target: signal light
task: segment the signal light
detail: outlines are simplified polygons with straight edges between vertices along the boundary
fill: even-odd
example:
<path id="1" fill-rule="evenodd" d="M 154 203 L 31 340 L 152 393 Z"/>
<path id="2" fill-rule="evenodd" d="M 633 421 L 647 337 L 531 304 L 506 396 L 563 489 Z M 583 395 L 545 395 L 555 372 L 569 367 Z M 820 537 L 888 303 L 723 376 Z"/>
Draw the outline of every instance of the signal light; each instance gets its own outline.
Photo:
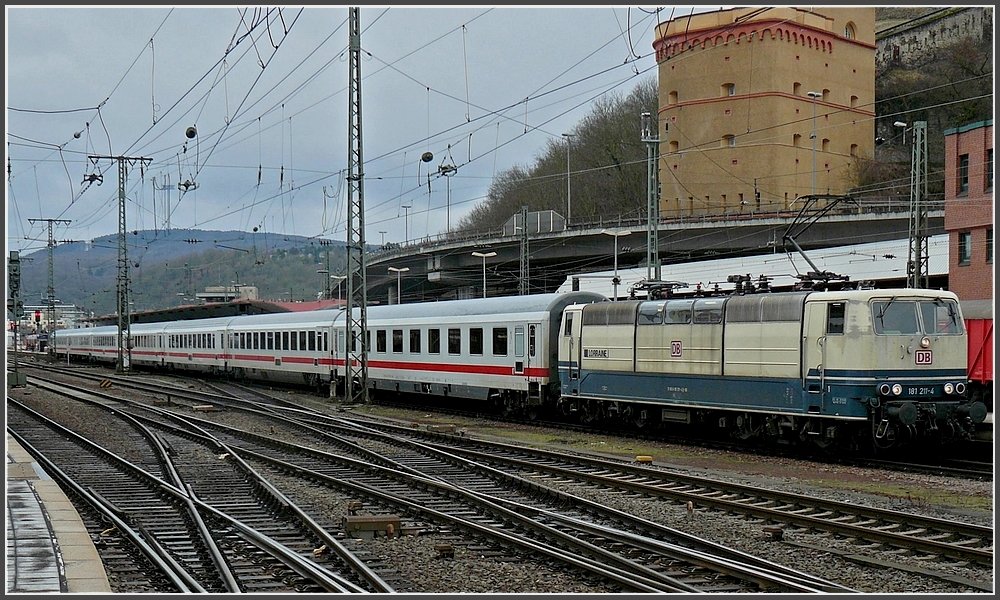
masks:
<path id="1" fill-rule="evenodd" d="M 35 323 L 40 323 L 41 317 L 41 311 L 37 309 L 34 313 L 34 319 Z"/>

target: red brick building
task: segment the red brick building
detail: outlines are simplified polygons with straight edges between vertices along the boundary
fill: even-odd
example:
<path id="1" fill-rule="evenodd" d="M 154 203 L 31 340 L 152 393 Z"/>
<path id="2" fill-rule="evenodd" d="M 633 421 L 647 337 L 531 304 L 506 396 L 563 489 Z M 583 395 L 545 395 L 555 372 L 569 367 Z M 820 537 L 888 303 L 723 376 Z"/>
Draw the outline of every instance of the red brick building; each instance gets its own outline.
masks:
<path id="1" fill-rule="evenodd" d="M 945 150 L 945 228 L 949 235 L 949 289 L 957 294 L 961 300 L 993 299 L 993 250 L 994 246 L 993 209 L 993 123 L 991 119 L 944 130 Z"/>

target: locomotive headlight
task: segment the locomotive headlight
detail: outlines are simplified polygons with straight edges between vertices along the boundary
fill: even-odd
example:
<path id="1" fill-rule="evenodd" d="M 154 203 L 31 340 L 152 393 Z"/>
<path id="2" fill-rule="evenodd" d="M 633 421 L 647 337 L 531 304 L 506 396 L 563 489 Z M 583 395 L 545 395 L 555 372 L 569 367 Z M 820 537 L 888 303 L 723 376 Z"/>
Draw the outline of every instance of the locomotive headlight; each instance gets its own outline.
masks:
<path id="1" fill-rule="evenodd" d="M 894 395 L 898 396 L 902 394 L 903 389 L 901 385 L 897 383 L 892 385 L 891 390 L 893 394 Z"/>
<path id="2" fill-rule="evenodd" d="M 955 392 L 960 395 L 965 393 L 966 389 L 966 385 L 964 382 L 960 382 L 956 384 L 955 385 Z"/>
<path id="3" fill-rule="evenodd" d="M 943 387 L 945 394 L 949 395 L 953 394 L 955 390 L 955 386 L 950 382 L 943 385 L 945 386 Z"/>
<path id="4" fill-rule="evenodd" d="M 891 387 L 888 383 L 884 383 L 879 386 L 878 390 L 881 395 L 889 395 L 891 391 Z"/>
<path id="5" fill-rule="evenodd" d="M 930 338 L 925 336 L 920 341 L 920 346 L 925 349 L 930 347 L 931 342 Z"/>

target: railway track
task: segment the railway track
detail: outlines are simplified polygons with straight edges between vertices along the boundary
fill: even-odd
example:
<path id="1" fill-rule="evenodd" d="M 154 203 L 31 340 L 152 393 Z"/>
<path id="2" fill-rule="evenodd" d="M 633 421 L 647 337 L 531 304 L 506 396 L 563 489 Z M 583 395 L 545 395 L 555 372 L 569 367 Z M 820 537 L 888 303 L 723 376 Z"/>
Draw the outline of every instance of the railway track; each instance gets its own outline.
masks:
<path id="1" fill-rule="evenodd" d="M 359 458 L 353 459 L 276 440 L 271 436 L 236 430 L 209 420 L 186 417 L 187 422 L 208 431 L 240 456 L 336 486 L 348 488 L 375 502 L 406 508 L 427 518 L 444 519 L 450 527 L 474 532 L 501 548 L 511 546 L 561 562 L 565 568 L 579 569 L 589 577 L 603 578 L 631 591 L 848 591 L 852 590 L 745 555 L 646 523 L 644 532 L 626 531 L 609 522 L 610 510 L 558 493 L 558 502 L 552 503 L 552 490 L 529 489 L 529 494 L 495 481 L 493 469 L 472 468 L 468 461 L 461 465 L 413 449 L 408 441 L 402 450 L 385 434 L 377 443 L 396 447 L 389 458 L 345 438 L 357 433 L 342 432 L 324 442 L 349 447 Z M 617 514 L 634 529 L 640 520 Z M 187 437 L 203 435 L 177 429 L 171 433 Z M 305 428 L 310 436 L 322 435 L 300 422 L 295 427 Z M 367 431 L 361 437 L 370 445 L 373 433 Z M 593 513 L 601 513 L 606 522 L 594 522 Z M 664 533 L 672 533 L 675 539 L 665 543 Z M 679 544 L 701 544 L 696 549 Z"/>
<path id="2" fill-rule="evenodd" d="M 398 438 L 430 441 L 435 449 L 506 468 L 509 472 L 556 479 L 574 479 L 584 483 L 643 494 L 651 498 L 666 498 L 695 507 L 745 514 L 769 523 L 783 523 L 789 526 L 826 532 L 889 548 L 906 550 L 927 556 L 988 565 L 993 563 L 993 528 L 921 516 L 906 512 L 875 509 L 798 494 L 758 488 L 613 461 L 553 452 L 441 433 L 415 431 L 412 427 L 353 417 L 346 419 L 312 415 L 312 422 L 338 426 L 345 421 L 373 428 Z M 240 388 L 244 399 L 274 397 L 248 388 Z M 277 404 L 287 406 L 292 403 L 275 398 Z"/>
<path id="3" fill-rule="evenodd" d="M 175 591 L 242 592 L 361 592 L 370 590 L 318 564 L 305 561 L 302 557 L 324 542 L 288 519 L 288 505 L 273 497 L 255 501 L 261 495 L 244 479 L 233 475 L 229 466 L 220 467 L 214 453 L 201 452 L 201 462 L 184 464 L 170 458 L 178 449 L 161 435 L 146 435 L 153 442 L 136 444 L 131 448 L 156 446 L 164 473 L 152 474 L 20 404 L 8 399 L 9 427 L 32 451 L 102 500 L 112 513 L 141 532 L 142 543 L 159 549 L 165 563 L 174 565 L 172 573 L 185 585 L 174 583 Z M 373 589 L 392 591 L 383 581 Z M 376 584 L 381 580 L 369 577 L 368 584 Z M 118 406 L 114 411 L 129 420 Z M 188 452 L 184 456 L 196 456 L 200 453 Z M 101 407 L 109 404 L 97 401 Z"/>

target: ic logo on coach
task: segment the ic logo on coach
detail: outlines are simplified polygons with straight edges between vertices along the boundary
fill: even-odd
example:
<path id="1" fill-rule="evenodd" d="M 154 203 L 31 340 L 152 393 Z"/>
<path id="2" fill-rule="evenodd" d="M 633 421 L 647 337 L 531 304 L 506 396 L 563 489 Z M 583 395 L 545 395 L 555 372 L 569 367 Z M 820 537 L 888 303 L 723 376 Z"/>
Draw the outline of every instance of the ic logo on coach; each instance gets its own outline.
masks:
<path id="1" fill-rule="evenodd" d="M 931 350 L 917 350 L 914 355 L 915 357 L 915 365 L 931 365 L 933 361 L 932 352 Z"/>

